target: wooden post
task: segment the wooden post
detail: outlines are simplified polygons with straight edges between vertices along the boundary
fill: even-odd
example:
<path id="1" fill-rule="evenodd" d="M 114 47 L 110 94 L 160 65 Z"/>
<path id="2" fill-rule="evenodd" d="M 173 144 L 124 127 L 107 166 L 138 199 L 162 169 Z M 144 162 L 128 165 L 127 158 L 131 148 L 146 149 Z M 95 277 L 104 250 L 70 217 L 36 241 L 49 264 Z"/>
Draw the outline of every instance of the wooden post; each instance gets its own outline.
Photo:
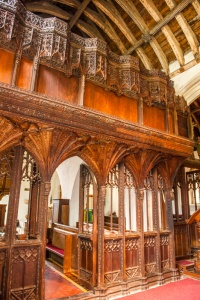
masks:
<path id="1" fill-rule="evenodd" d="M 138 108 L 138 121 L 139 125 L 143 125 L 143 98 L 141 97 L 139 97 Z"/>
<path id="2" fill-rule="evenodd" d="M 98 246 L 98 287 L 102 287 L 104 283 L 104 206 L 106 194 L 106 188 L 105 186 L 99 186 L 98 203 Z"/>
<path id="3" fill-rule="evenodd" d="M 145 267 L 144 250 L 144 234 L 143 217 L 143 208 L 144 194 L 144 190 L 143 188 L 139 188 L 137 191 L 137 228 L 140 233 L 140 241 L 139 258 L 140 266 L 139 266 L 142 278 L 143 277 L 145 277 Z"/>
<path id="4" fill-rule="evenodd" d="M 79 105 L 83 106 L 84 104 L 84 100 L 85 84 L 85 75 L 86 74 L 82 73 L 80 78 L 79 79 L 79 83 L 78 98 L 78 105 Z"/>
<path id="5" fill-rule="evenodd" d="M 122 278 L 124 281 L 125 277 L 125 218 L 124 199 L 124 164 L 120 164 L 119 167 L 119 220 L 118 218 L 119 233 L 122 234 L 122 240 L 120 249 L 121 253 L 120 258 L 121 256 L 121 261 L 120 261 L 122 273 Z"/>
<path id="6" fill-rule="evenodd" d="M 169 230 L 171 234 L 170 233 L 169 240 L 169 252 L 170 264 L 170 268 L 175 268 L 175 252 L 174 235 L 174 229 L 173 220 L 172 205 L 172 201 L 174 197 L 173 193 L 171 189 L 169 189 L 165 192 L 166 200 L 166 210 L 167 226 L 167 230 Z"/>
<path id="7" fill-rule="evenodd" d="M 169 119 L 169 109 L 166 105 L 165 114 L 165 130 L 166 132 L 170 132 Z"/>
<path id="8" fill-rule="evenodd" d="M 11 86 L 16 86 L 16 83 L 18 79 L 18 77 L 20 65 L 22 53 L 22 49 L 20 46 L 20 49 L 15 53 L 15 57 L 13 69 L 11 81 Z"/>

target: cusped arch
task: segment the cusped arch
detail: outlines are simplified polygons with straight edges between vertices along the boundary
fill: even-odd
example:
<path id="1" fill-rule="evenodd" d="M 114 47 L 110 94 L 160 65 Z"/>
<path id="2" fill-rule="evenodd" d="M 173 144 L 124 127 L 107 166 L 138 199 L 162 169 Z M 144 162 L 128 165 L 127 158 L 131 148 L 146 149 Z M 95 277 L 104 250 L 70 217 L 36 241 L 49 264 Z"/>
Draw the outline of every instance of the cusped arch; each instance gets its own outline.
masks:
<path id="1" fill-rule="evenodd" d="M 158 167 L 158 171 L 163 178 L 165 178 L 164 182 L 163 182 L 165 190 L 172 190 L 173 185 L 175 177 L 178 171 L 184 160 L 184 158 L 180 157 L 171 157 L 169 156 L 168 158 L 159 162 L 157 166 Z"/>
<path id="2" fill-rule="evenodd" d="M 87 145 L 87 146 L 82 149 L 81 153 L 81 157 L 90 167 L 96 178 L 99 184 L 104 185 L 105 185 L 106 179 L 108 175 L 110 170 L 118 163 L 123 160 L 125 156 L 129 153 L 130 149 L 125 145 L 123 144 L 119 144 L 115 142 L 96 140 L 97 139 L 92 139 Z"/>
<path id="3" fill-rule="evenodd" d="M 158 164 L 161 159 L 163 159 L 163 154 L 156 151 L 150 150 L 141 150 L 136 153 L 132 153 L 125 158 L 125 165 L 130 171 L 133 175 L 136 181 L 136 185 L 138 189 L 139 189 L 143 188 L 145 179 L 151 170 Z"/>

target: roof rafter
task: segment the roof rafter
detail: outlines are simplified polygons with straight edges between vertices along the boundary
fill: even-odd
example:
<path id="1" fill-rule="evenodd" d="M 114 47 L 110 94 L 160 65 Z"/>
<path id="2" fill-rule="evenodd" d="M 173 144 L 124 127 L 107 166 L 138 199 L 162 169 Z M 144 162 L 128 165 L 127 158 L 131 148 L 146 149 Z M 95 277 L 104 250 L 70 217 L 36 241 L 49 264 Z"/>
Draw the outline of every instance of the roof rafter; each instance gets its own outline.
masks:
<path id="1" fill-rule="evenodd" d="M 91 0 L 84 0 L 81 5 L 80 5 L 78 9 L 74 15 L 71 19 L 69 23 L 69 27 L 72 28 L 77 21 L 80 16 L 88 5 Z"/>
<path id="2" fill-rule="evenodd" d="M 181 66 L 184 65 L 184 57 L 183 52 L 181 48 L 179 43 L 172 32 L 168 25 L 164 25 L 166 26 L 161 27 L 161 30 L 167 39 L 178 61 Z M 163 20 L 163 18 L 161 14 L 158 10 L 154 4 L 152 0 L 140 0 L 140 1 L 146 9 L 156 22 L 159 22 Z M 187 1 L 189 0 L 185 0 Z"/>
<path id="3" fill-rule="evenodd" d="M 174 17 L 176 18 L 176 19 L 179 24 L 179 25 L 184 33 L 187 40 L 192 50 L 194 55 L 197 53 L 198 53 L 198 44 L 199 44 L 196 36 L 190 26 L 187 22 L 185 18 L 182 13 L 180 13 Z M 174 0 L 165 0 L 165 1 L 170 9 L 171 10 L 173 10 L 176 6 L 176 4 Z"/>
<path id="4" fill-rule="evenodd" d="M 133 3 L 127 0 L 115 0 L 126 12 L 136 24 L 145 36 L 147 36 L 148 34 L 150 44 L 157 56 L 160 62 L 163 69 L 167 74 L 169 70 L 167 57 L 166 56 L 162 49 L 155 38 L 151 38 L 150 34 L 149 33 L 149 29 L 140 14 L 136 8 Z M 136 42 L 135 45 L 137 44 Z"/>
<path id="5" fill-rule="evenodd" d="M 92 0 L 95 5 L 99 8 L 115 23 L 125 36 L 131 44 L 135 44 L 137 41 L 135 37 L 134 37 L 132 33 L 129 29 L 119 13 L 115 6 L 110 2 L 109 3 L 103 0 L 100 1 L 96 0 Z M 142 48 L 137 48 L 136 52 L 140 58 L 147 69 L 152 69 L 152 65 L 150 61 Z"/>
<path id="6" fill-rule="evenodd" d="M 72 16 L 68 13 L 65 11 L 46 1 L 40 1 L 39 4 L 36 2 L 27 3 L 26 6 L 27 9 L 32 12 L 41 12 L 49 14 L 59 18 L 61 18 L 68 21 L 70 20 Z"/>

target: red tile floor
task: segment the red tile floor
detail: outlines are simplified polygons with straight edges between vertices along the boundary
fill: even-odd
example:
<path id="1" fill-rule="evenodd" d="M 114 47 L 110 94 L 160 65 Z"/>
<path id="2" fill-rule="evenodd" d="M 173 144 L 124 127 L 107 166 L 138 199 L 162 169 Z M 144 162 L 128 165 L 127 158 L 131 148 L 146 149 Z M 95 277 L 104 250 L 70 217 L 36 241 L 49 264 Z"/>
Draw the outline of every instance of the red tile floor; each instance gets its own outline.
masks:
<path id="1" fill-rule="evenodd" d="M 69 278 L 62 273 L 62 269 L 58 266 L 48 261 L 46 261 L 45 270 L 45 300 L 55 300 L 66 298 L 66 300 L 69 296 L 70 300 L 73 295 L 73 299 L 82 299 L 81 295 L 82 295 L 87 292 L 85 289 L 74 282 Z"/>

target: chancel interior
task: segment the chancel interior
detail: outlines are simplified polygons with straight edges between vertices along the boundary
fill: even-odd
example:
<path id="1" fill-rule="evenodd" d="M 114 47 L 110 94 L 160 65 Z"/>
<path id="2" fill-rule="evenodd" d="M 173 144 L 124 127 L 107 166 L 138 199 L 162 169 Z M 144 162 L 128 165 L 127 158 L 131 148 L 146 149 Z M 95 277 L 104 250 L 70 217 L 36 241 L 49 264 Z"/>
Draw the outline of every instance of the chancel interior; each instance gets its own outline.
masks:
<path id="1" fill-rule="evenodd" d="M 89 291 L 84 299 L 107 299 L 129 294 L 180 279 L 184 273 L 200 279 L 200 46 L 200 0 L 90 0 L 56 0 L 40 1 L 0 0 L 0 267 L 0 299 L 45 300 L 45 260 L 61 266 L 63 274 L 76 277 L 77 282 Z M 181 264 L 182 260 L 192 262 L 187 265 Z"/>

